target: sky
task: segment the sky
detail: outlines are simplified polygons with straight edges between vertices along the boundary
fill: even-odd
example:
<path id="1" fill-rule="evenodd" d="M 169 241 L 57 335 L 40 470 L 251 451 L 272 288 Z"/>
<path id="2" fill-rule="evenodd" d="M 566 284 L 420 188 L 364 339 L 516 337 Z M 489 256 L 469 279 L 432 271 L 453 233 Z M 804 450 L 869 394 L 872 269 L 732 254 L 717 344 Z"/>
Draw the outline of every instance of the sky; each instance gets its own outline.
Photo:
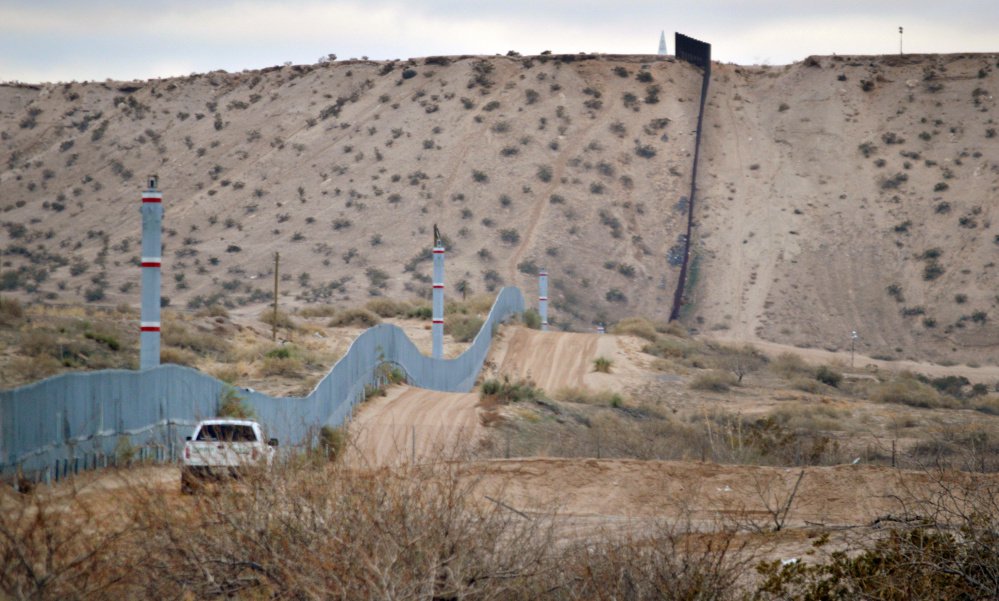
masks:
<path id="1" fill-rule="evenodd" d="M 107 0 L 0 0 L 0 81 L 43 82 L 144 79 L 218 70 L 239 71 L 290 63 L 313 63 L 332 52 L 342 59 L 367 57 L 380 60 L 447 54 L 503 54 L 512 49 L 522 54 L 594 52 L 603 53 L 656 53 L 661 30 L 666 32 L 668 51 L 673 53 L 673 31 L 712 43 L 713 59 L 725 63 L 778 65 L 799 61 L 810 55 L 899 53 L 899 26 L 904 27 L 902 51 L 910 53 L 999 52 L 999 0 L 864 0 L 685 0 L 600 0 L 350 0 L 133 0 L 128 2 Z"/>

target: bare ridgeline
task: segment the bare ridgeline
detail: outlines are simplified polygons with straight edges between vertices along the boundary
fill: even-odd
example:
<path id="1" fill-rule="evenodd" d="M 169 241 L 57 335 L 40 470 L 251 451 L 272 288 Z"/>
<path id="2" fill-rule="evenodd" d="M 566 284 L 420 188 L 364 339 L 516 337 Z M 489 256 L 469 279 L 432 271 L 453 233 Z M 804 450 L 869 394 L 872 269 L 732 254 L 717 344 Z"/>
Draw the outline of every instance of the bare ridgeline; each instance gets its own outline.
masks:
<path id="1" fill-rule="evenodd" d="M 2 88 L 21 120 L 3 136 L 16 153 L 0 182 L 8 218 L 38 214 L 36 223 L 5 222 L 12 268 L 3 281 L 25 299 L 116 302 L 135 294 L 115 281 L 137 244 L 110 232 L 138 226 L 128 211 L 104 212 L 99 199 L 128 184 L 142 154 L 162 160 L 188 146 L 190 162 L 164 160 L 160 173 L 185 183 L 166 213 L 164 257 L 142 248 L 143 272 L 164 268 L 171 301 L 222 319 L 263 300 L 254 284 L 274 243 L 293 266 L 320 260 L 335 279 L 293 276 L 298 320 L 328 302 L 350 304 L 351 281 L 367 281 L 369 295 L 433 296 L 431 356 L 441 357 L 443 253 L 412 254 L 406 237 L 430 238 L 416 223 L 449 217 L 463 229 L 434 235 L 434 249 L 448 247 L 448 273 L 465 273 L 463 292 L 517 282 L 547 299 L 550 270 L 554 324 L 636 311 L 662 318 L 614 320 L 610 336 L 504 327 L 493 344 L 478 393 L 434 393 L 393 384 L 396 351 L 370 339 L 357 366 L 362 426 L 390 442 L 385 463 L 361 452 L 365 432 L 326 428 L 309 433 L 310 447 L 193 496 L 180 496 L 176 468 L 151 466 L 132 446 L 113 449 L 122 469 L 82 474 L 52 487 L 0 488 L 0 592 L 15 598 L 207 598 L 592 599 L 997 598 L 996 399 L 983 379 L 992 368 L 939 366 L 937 378 L 830 359 L 825 365 L 690 336 L 682 325 L 665 323 L 671 299 L 680 322 L 745 341 L 755 336 L 844 350 L 830 333 L 859 320 L 861 352 L 894 357 L 989 356 L 988 258 L 991 205 L 966 194 L 995 184 L 994 132 L 987 127 L 996 56 L 832 57 L 779 68 L 680 63 L 643 57 L 568 56 L 451 58 L 381 64 L 357 62 L 155 82 Z M 78 415 L 46 409 L 51 417 L 40 429 L 65 446 Z M 180 383 L 165 394 L 183 398 L 192 370 L 156 366 L 141 373 Z M 265 404 L 250 390 L 250 406 L 267 407 L 261 422 L 299 428 L 302 417 Z M 0 326 L 20 328 L 41 309 L 4 301 Z M 447 405 L 397 423 L 398 407 L 415 399 Z M 144 306 L 141 314 L 121 317 L 150 334 L 159 316 Z M 677 36 L 677 56 L 696 63 L 699 42 Z M 104 216 L 85 237 L 60 222 L 86 222 L 92 211 Z M 115 432 L 120 414 L 98 412 L 99 431 Z M 203 411 L 232 391 L 215 380 Z M 469 431 L 451 435 L 447 416 L 458 414 Z M 82 259 L 58 266 L 61 244 Z M 506 290 L 507 315 L 525 307 Z M 327 331 L 287 326 L 296 338 Z M 27 434 L 4 427 L 4 444 Z M 450 320 L 470 309 L 451 304 Z M 114 95 L 113 111 L 95 110 Z M 44 141 L 28 153 L 28 135 Z M 951 303 L 969 316 L 950 317 Z"/>

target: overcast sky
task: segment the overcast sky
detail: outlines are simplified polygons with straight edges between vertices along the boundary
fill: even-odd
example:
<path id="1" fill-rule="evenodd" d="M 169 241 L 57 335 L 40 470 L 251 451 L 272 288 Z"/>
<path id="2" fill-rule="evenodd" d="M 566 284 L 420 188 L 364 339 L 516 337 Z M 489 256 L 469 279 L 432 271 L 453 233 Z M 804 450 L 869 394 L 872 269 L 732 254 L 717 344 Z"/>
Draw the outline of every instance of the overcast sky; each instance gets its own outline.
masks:
<path id="1" fill-rule="evenodd" d="M 283 0 L 134 0 L 130 1 L 0 0 L 0 80 L 25 82 L 148 78 L 222 69 L 236 71 L 286 63 L 311 63 L 330 53 L 346 58 L 394 59 L 441 54 L 504 54 L 511 49 L 527 55 L 542 52 L 656 53 L 660 32 L 666 30 L 668 50 L 672 54 L 674 30 L 711 43 L 715 60 L 744 64 L 786 64 L 814 54 L 878 54 L 899 52 L 898 26 L 904 26 L 904 52 L 999 52 L 999 0 L 843 0 L 616 1 L 576 0 L 353 0 Z"/>

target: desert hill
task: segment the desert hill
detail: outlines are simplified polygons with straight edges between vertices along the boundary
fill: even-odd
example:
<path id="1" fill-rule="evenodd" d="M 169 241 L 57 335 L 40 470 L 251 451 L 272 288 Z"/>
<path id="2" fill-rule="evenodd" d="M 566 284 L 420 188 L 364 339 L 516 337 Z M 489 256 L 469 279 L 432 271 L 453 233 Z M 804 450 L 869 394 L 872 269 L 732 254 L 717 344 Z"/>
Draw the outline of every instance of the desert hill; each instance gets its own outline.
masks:
<path id="1" fill-rule="evenodd" d="M 538 266 L 550 269 L 554 321 L 574 329 L 636 313 L 663 320 L 669 313 L 685 219 L 701 73 L 689 64 L 651 56 L 438 57 L 387 62 L 351 61 L 135 82 L 0 85 L 0 246 L 4 250 L 1 287 L 29 301 L 138 305 L 139 193 L 146 173 L 158 173 L 165 198 L 164 294 L 173 306 L 195 308 L 208 304 L 253 305 L 269 299 L 274 251 L 281 252 L 282 302 L 289 307 L 312 303 L 359 304 L 376 295 L 422 298 L 430 296 L 429 233 L 436 222 L 448 239 L 448 294 L 486 292 L 509 283 L 534 291 Z M 694 229 L 694 268 L 682 319 L 689 325 L 722 337 L 844 349 L 851 330 L 859 331 L 858 350 L 879 357 L 994 362 L 997 245 L 990 226 L 999 183 L 999 147 L 994 120 L 997 57 L 993 55 L 822 57 L 783 67 L 715 66 L 709 90 Z"/>

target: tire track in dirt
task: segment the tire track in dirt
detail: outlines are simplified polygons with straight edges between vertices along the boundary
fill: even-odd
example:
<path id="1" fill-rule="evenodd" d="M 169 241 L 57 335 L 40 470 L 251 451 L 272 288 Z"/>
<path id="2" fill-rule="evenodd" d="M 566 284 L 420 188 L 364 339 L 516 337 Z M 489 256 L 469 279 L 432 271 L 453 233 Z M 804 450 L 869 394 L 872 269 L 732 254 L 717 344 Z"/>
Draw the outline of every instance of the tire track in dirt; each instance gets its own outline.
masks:
<path id="1" fill-rule="evenodd" d="M 512 329 L 509 340 L 496 354 L 494 360 L 498 374 L 515 378 L 528 378 L 545 391 L 551 393 L 561 388 L 584 386 L 584 377 L 590 372 L 592 363 L 597 354 L 599 335 L 593 334 L 558 332 L 543 332 L 522 328 Z"/>
<path id="2" fill-rule="evenodd" d="M 385 397 L 376 397 L 365 403 L 349 427 L 351 438 L 348 451 L 348 461 L 361 465 L 389 465 L 459 456 L 464 448 L 475 443 L 485 432 L 478 419 L 478 393 L 448 393 L 406 386 L 391 388 Z"/>

